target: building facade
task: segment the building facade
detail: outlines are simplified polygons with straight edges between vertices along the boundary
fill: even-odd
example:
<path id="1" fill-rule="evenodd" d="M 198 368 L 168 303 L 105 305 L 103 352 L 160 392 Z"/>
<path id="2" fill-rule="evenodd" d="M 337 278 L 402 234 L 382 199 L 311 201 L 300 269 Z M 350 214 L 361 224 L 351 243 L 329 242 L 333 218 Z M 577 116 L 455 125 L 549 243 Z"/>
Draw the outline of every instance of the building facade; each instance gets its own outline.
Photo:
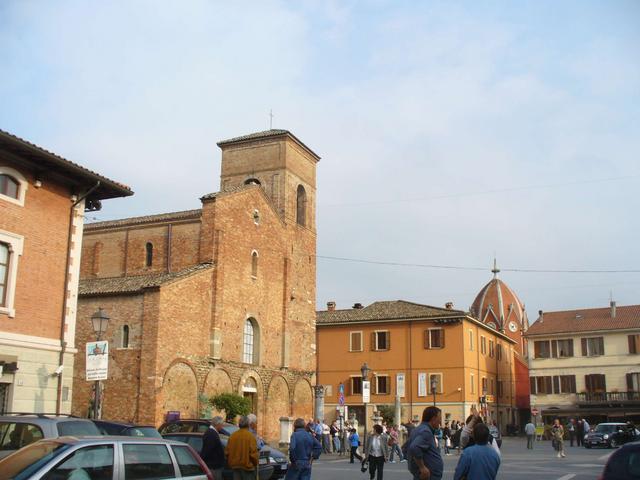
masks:
<path id="1" fill-rule="evenodd" d="M 88 317 L 101 306 L 111 318 L 107 334 L 112 346 L 108 379 L 103 384 L 102 416 L 160 425 L 169 412 L 178 412 L 183 419 L 211 415 L 207 399 L 221 392 L 236 392 L 249 398 L 259 420 L 259 431 L 269 440 L 278 439 L 280 416 L 311 416 L 315 376 L 316 227 L 315 223 L 316 167 L 319 157 L 287 130 L 272 130 L 219 142 L 222 152 L 221 191 L 203 196 L 201 209 L 89 224 L 85 227 L 81 273 L 79 315 L 87 321 L 79 322 L 78 339 L 84 342 L 93 339 Z M 77 362 L 76 375 L 80 387 L 74 392 L 74 413 L 85 415 L 92 400 L 92 384 L 83 380 L 84 361 Z"/>
<path id="2" fill-rule="evenodd" d="M 75 347 L 76 310 L 84 211 L 97 209 L 101 199 L 132 195 L 130 189 L 4 131 L 0 131 L 0 412 L 70 413 Z"/>
<path id="3" fill-rule="evenodd" d="M 503 429 L 510 423 L 515 405 L 515 382 L 514 359 L 516 342 L 504 334 L 486 325 L 464 312 L 448 308 L 440 308 L 403 301 L 380 301 L 364 307 L 358 304 L 351 309 L 336 310 L 332 302 L 326 310 L 317 313 L 318 359 L 318 383 L 324 386 L 324 411 L 326 419 L 333 420 L 340 402 L 341 385 L 344 392 L 344 402 L 361 424 L 366 418 L 369 425 L 374 411 L 383 405 L 396 405 L 396 397 L 401 405 L 401 421 L 406 422 L 420 417 L 425 407 L 435 404 L 442 409 L 444 420 L 464 420 L 473 405 L 481 407 L 482 400 L 486 400 L 486 415 Z M 365 414 L 362 394 L 362 378 L 360 368 L 365 362 L 371 370 L 371 401 Z M 435 381 L 435 392 L 431 390 L 431 381 Z"/>
<path id="4" fill-rule="evenodd" d="M 540 312 L 537 320 L 526 334 L 529 346 L 531 405 L 539 411 L 539 420 L 551 421 L 553 417 L 583 417 L 592 423 L 610 420 L 627 420 L 640 421 L 640 305 L 618 306 L 613 301 L 609 308 L 595 308 L 553 312 Z"/>

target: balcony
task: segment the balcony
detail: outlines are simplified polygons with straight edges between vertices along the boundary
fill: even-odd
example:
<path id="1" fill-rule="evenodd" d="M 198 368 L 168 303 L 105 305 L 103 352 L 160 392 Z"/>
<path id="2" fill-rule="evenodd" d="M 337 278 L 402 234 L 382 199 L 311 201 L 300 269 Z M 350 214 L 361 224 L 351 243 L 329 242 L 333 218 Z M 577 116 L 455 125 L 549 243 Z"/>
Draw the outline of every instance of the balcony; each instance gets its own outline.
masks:
<path id="1" fill-rule="evenodd" d="M 586 393 L 577 393 L 577 403 L 584 405 L 619 405 L 640 404 L 640 392 L 588 392 Z"/>

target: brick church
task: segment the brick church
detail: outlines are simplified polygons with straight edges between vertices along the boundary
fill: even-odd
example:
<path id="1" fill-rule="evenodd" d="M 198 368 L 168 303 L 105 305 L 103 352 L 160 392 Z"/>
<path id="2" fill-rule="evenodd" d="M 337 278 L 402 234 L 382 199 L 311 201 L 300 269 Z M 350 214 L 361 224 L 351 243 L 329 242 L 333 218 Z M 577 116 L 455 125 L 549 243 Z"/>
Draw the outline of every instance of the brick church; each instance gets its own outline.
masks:
<path id="1" fill-rule="evenodd" d="M 207 410 L 207 398 L 222 392 L 235 392 L 249 398 L 259 419 L 261 434 L 268 440 L 278 439 L 280 416 L 312 417 L 315 376 L 316 237 L 316 166 L 320 157 L 287 130 L 270 130 L 218 142 L 222 152 L 220 191 L 202 196 L 200 209 L 86 224 L 84 231 L 76 340 L 79 345 L 96 339 L 89 318 L 100 307 L 111 317 L 105 339 L 110 340 L 109 379 L 103 382 L 102 417 L 160 425 L 168 412 L 179 411 L 182 418 L 198 418 Z M 73 413 L 86 416 L 93 394 L 93 384 L 86 381 L 84 356 L 78 354 L 74 372 Z"/>

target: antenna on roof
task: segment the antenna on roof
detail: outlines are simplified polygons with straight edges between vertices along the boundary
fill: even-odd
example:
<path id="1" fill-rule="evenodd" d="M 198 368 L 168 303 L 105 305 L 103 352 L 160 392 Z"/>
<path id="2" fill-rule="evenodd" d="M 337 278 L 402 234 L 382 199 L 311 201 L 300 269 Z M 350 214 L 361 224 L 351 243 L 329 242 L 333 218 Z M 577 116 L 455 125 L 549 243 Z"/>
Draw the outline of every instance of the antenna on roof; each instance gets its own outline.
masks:
<path id="1" fill-rule="evenodd" d="M 273 129 L 273 118 L 274 116 L 272 112 L 272 110 L 271 108 L 269 113 L 270 121 L 270 130 Z"/>
<path id="2" fill-rule="evenodd" d="M 497 275 L 500 271 L 500 270 L 497 266 L 497 261 L 495 255 L 494 256 L 494 262 L 493 269 L 491 270 L 494 275 L 494 279 L 498 278 L 497 277 Z"/>

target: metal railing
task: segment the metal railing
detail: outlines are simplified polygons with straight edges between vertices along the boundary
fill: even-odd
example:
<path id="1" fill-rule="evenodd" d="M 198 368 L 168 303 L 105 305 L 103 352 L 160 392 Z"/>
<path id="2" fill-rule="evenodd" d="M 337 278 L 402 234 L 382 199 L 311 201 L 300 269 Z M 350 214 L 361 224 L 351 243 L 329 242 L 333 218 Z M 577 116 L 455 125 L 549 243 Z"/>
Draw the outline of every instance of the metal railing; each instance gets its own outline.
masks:
<path id="1" fill-rule="evenodd" d="M 588 392 L 584 393 L 577 393 L 577 403 L 599 403 L 622 402 L 640 402 L 640 392 Z"/>

